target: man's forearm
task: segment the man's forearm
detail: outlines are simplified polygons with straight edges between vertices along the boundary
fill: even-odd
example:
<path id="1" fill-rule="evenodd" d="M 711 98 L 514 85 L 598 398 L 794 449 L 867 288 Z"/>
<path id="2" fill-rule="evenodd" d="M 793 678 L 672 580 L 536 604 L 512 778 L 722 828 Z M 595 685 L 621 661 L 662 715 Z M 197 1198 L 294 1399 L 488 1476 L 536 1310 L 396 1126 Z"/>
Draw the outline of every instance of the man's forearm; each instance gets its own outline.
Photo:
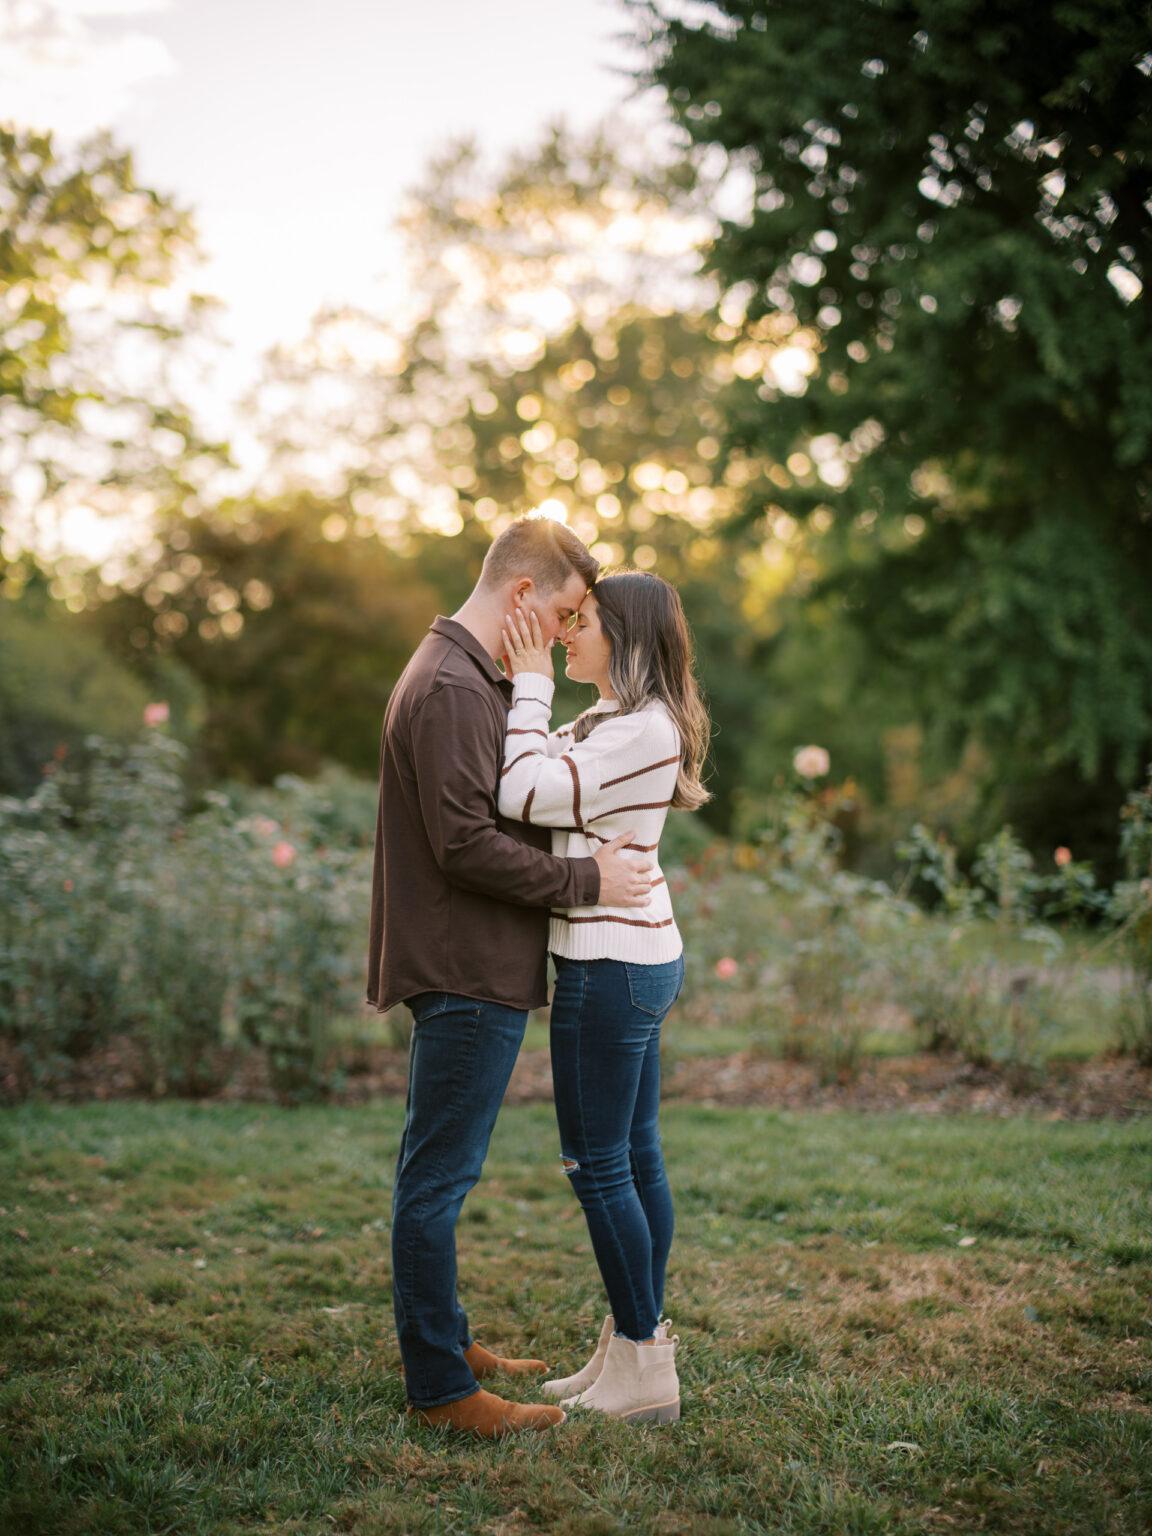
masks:
<path id="1" fill-rule="evenodd" d="M 448 841 L 437 856 L 442 871 L 453 884 L 518 905 L 534 907 L 573 907 L 597 904 L 600 888 L 600 868 L 593 857 L 564 858 L 533 849 L 494 828 L 479 828 L 469 836 Z"/>

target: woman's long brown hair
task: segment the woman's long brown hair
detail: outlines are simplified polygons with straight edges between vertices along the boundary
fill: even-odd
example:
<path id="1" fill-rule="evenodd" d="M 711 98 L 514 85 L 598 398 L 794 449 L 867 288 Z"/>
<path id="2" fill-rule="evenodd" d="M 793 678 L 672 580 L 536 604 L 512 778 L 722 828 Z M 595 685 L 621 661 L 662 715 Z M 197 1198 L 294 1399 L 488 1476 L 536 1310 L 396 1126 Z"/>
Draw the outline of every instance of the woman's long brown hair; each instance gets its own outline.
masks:
<path id="1" fill-rule="evenodd" d="M 633 712 L 658 699 L 665 705 L 680 734 L 682 757 L 671 806 L 677 809 L 696 809 L 711 798 L 700 778 L 710 739 L 710 722 L 694 673 L 693 642 L 678 592 L 670 583 L 652 572 L 620 571 L 600 578 L 590 590 L 597 603 L 600 625 L 612 648 L 607 673 L 622 714 Z M 613 715 L 584 714 L 574 723 L 574 740 L 583 740 L 601 720 Z"/>

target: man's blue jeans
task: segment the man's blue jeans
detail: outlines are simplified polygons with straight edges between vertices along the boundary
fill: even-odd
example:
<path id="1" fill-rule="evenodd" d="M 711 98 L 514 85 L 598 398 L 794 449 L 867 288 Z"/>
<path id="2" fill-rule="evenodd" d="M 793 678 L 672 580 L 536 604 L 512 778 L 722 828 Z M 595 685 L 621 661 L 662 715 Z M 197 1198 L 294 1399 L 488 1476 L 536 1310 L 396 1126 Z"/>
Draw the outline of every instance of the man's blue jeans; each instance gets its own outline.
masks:
<path id="1" fill-rule="evenodd" d="M 576 960 L 554 955 L 557 976 L 550 1017 L 550 1039 L 555 1101 L 563 1163 L 582 1206 L 618 1333 L 636 1341 L 652 1337 L 660 1318 L 667 1261 L 673 1236 L 673 1204 L 663 1159 L 659 1126 L 661 1024 L 681 991 L 684 974 L 683 956 L 664 964 L 637 964 L 609 959 Z"/>
<path id="2" fill-rule="evenodd" d="M 465 1312 L 458 1301 L 455 1229 L 464 1198 L 480 1177 L 494 1124 L 524 1035 L 527 1012 L 444 992 L 425 992 L 406 1001 L 414 1017 L 407 1105 L 393 1194 L 391 1239 L 395 1320 L 410 1403 L 423 1408 L 458 1401 L 479 1389 L 463 1354 L 472 1341 Z"/>

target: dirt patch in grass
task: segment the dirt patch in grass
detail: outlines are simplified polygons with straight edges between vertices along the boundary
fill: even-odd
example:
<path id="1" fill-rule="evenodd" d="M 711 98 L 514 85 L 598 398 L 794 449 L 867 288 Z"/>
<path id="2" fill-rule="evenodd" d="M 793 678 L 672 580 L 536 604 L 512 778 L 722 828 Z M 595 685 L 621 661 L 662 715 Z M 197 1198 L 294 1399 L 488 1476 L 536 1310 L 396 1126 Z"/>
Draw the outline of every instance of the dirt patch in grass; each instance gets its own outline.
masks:
<path id="1" fill-rule="evenodd" d="M 994 1069 L 976 1067 L 957 1056 L 922 1054 L 865 1061 L 857 1077 L 825 1084 L 814 1064 L 773 1059 L 748 1051 L 722 1056 L 701 1056 L 682 1061 L 665 1073 L 664 1098 L 713 1106 L 753 1106 L 833 1112 L 843 1110 L 945 1114 L 983 1113 L 1001 1116 L 1032 1114 L 1055 1120 L 1126 1118 L 1152 1113 L 1152 1071 L 1123 1058 L 1053 1064 L 1042 1082 L 1022 1092 Z M 553 1096 L 548 1051 L 522 1051 L 505 1100 L 514 1103 L 550 1102 Z M 365 1061 L 363 1074 L 349 1079 L 346 1094 L 350 1100 L 406 1092 L 407 1063 L 402 1053 L 390 1053 L 394 1060 L 386 1061 Z"/>
<path id="2" fill-rule="evenodd" d="M 1122 1057 L 1052 1063 L 1041 1079 L 1023 1088 L 1004 1072 L 972 1065 L 958 1056 L 927 1053 L 866 1059 L 855 1077 L 824 1083 L 815 1064 L 771 1058 L 755 1051 L 696 1057 L 676 1063 L 665 1075 L 665 1098 L 714 1106 L 761 1106 L 792 1110 L 905 1112 L 924 1115 L 985 1114 L 996 1116 L 1033 1115 L 1051 1120 L 1126 1119 L 1152 1113 L 1152 1071 Z M 18 1103 L 37 1093 L 66 1102 L 155 1098 L 155 1080 L 139 1041 L 120 1036 L 86 1056 L 64 1065 L 50 1083 L 37 1082 L 12 1044 L 0 1040 L 0 1103 Z M 352 1105 L 406 1096 L 408 1052 L 382 1046 L 350 1047 L 328 1061 L 320 1075 L 325 1102 Z M 220 1085 L 204 1100 L 265 1102 L 281 1100 L 262 1052 L 221 1053 L 218 1071 L 205 1074 Z M 506 1098 L 507 1103 L 551 1102 L 552 1094 L 549 1055 L 545 1049 L 521 1052 Z"/>
<path id="3" fill-rule="evenodd" d="M 985 1113 L 995 1115 L 1035 1114 L 1051 1119 L 1127 1118 L 1152 1112 L 1152 1071 L 1124 1058 L 1110 1057 L 1088 1062 L 1053 1063 L 1041 1081 L 1022 1090 L 996 1069 L 977 1067 L 959 1057 L 930 1054 L 867 1060 L 854 1079 L 822 1084 L 815 1065 L 766 1058 L 750 1051 L 724 1057 L 696 1058 L 681 1063 L 665 1083 L 665 1096 L 718 1105 L 769 1105 L 785 1109 L 906 1111 L 921 1114 Z"/>

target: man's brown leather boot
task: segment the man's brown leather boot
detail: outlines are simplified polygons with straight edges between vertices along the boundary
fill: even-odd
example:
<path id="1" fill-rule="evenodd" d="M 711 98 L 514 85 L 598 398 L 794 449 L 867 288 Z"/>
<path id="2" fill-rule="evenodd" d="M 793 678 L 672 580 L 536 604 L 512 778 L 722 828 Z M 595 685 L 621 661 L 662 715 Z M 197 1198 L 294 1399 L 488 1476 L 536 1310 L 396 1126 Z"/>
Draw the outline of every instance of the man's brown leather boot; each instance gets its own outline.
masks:
<path id="1" fill-rule="evenodd" d="M 513 1376 L 547 1374 L 549 1367 L 545 1362 L 534 1359 L 516 1359 L 500 1357 L 478 1342 L 473 1342 L 464 1353 L 464 1358 L 478 1380 L 499 1372 Z"/>
<path id="2" fill-rule="evenodd" d="M 409 1414 L 431 1427 L 446 1427 L 484 1438 L 496 1438 L 515 1433 L 546 1430 L 563 1422 L 567 1416 L 563 1410 L 549 1405 L 512 1403 L 480 1388 L 476 1393 L 454 1402 L 429 1408 L 408 1407 Z"/>

